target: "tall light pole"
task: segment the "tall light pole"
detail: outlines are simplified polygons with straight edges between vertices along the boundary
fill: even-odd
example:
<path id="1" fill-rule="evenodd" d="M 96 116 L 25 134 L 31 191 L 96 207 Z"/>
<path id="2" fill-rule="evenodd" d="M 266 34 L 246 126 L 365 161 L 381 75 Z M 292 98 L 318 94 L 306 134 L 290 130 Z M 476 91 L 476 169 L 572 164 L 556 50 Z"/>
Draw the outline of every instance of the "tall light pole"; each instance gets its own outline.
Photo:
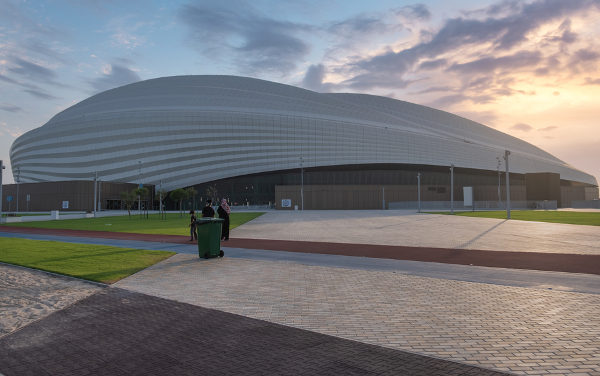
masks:
<path id="1" fill-rule="evenodd" d="M 509 172 L 509 158 L 510 152 L 509 150 L 505 150 L 505 155 L 504 155 L 506 171 L 506 205 L 507 219 L 511 219 L 510 198 L 510 193 Z"/>
<path id="2" fill-rule="evenodd" d="M 303 185 L 304 187 L 303 170 L 303 157 L 300 157 L 301 176 L 301 209 L 303 212 L 304 206 L 304 192 Z"/>
<path id="3" fill-rule="evenodd" d="M 4 222 L 4 219 L 2 215 L 2 206 L 3 202 L 2 187 L 2 181 L 3 171 L 5 168 L 5 167 L 2 160 L 0 160 L 0 223 Z"/>
<path id="4" fill-rule="evenodd" d="M 16 181 L 17 185 L 16 204 L 16 211 L 19 212 L 19 192 L 20 174 L 20 169 L 18 166 L 16 169 Z"/>
<path id="5" fill-rule="evenodd" d="M 451 184 L 450 182 L 451 188 L 451 214 L 454 214 L 454 166 L 452 163 L 450 167 L 451 179 Z"/>
<path id="6" fill-rule="evenodd" d="M 143 187 L 142 178 L 142 161 L 138 161 L 139 177 L 139 188 L 141 188 Z M 141 210 L 141 195 L 138 195 L 138 207 L 139 213 L 141 216 L 142 211 Z"/>
<path id="7" fill-rule="evenodd" d="M 422 212 L 421 211 L 421 186 L 420 188 L 421 180 L 421 175 L 420 171 L 417 175 L 418 189 L 418 213 Z"/>
<path id="8" fill-rule="evenodd" d="M 497 161 L 498 182 L 497 194 L 498 196 L 498 207 L 501 208 L 501 174 L 500 172 L 501 162 L 502 164 L 501 159 L 500 157 L 496 157 Z"/>
<path id="9" fill-rule="evenodd" d="M 162 216 L 162 178 L 159 182 L 159 212 Z"/>
<path id="10" fill-rule="evenodd" d="M 93 209 L 93 214 L 95 218 L 97 214 L 97 179 L 98 177 L 97 170 L 94 175 L 94 180 L 93 178 L 94 186 L 94 190 Z"/>

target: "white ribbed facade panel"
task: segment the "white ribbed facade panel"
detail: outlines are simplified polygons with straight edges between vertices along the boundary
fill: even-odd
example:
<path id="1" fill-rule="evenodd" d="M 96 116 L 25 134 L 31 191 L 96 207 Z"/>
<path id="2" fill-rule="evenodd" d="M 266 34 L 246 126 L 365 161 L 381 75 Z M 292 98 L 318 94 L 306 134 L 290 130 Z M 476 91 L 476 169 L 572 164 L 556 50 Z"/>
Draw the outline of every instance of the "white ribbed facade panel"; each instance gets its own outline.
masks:
<path id="1" fill-rule="evenodd" d="M 570 166 L 531 144 L 458 116 L 426 107 L 382 97 L 357 94 L 324 94 L 262 80 L 231 76 L 177 76 L 144 81 L 103 92 L 79 103 L 58 114 L 44 125 L 21 136 L 13 143 L 10 154 L 13 170 L 19 167 L 21 182 L 76 180 L 90 180 L 97 171 L 100 180 L 160 184 L 168 190 L 234 176 L 298 168 L 302 157 L 303 167 L 388 163 L 428 165 L 446 165 L 496 171 L 498 157 L 507 149 L 511 151 L 511 171 L 519 173 L 534 172 L 556 172 L 564 179 L 598 185 L 594 177 Z"/>

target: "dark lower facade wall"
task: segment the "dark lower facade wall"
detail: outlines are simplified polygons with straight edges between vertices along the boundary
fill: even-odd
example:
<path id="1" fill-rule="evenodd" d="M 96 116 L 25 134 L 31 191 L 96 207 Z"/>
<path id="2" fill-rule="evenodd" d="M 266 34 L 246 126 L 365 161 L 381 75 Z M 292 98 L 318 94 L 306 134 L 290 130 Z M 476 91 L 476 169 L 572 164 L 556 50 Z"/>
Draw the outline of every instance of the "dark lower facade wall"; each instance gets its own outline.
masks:
<path id="1" fill-rule="evenodd" d="M 66 211 L 93 211 L 94 193 L 94 181 L 63 181 L 59 182 L 20 183 L 17 190 L 17 184 L 3 185 L 2 196 L 4 212 L 17 211 L 17 201 L 19 212 L 25 212 L 30 211 L 34 212 L 55 210 Z M 124 209 L 121 200 L 121 192 L 135 190 L 138 186 L 134 183 L 98 182 L 97 198 L 102 209 Z M 154 191 L 154 186 L 146 184 L 150 191 Z M 9 196 L 13 197 L 11 201 L 7 200 Z"/>
<path id="2" fill-rule="evenodd" d="M 276 187 L 285 186 L 300 186 L 303 180 L 304 185 L 340 187 L 341 191 L 351 187 L 376 186 L 388 185 L 402 187 L 397 189 L 397 201 L 416 200 L 417 173 L 421 175 L 422 192 L 433 200 L 450 200 L 450 170 L 448 166 L 405 165 L 401 164 L 372 164 L 370 165 L 357 165 L 305 168 L 302 174 L 300 169 L 289 170 L 234 177 L 197 185 L 193 187 L 198 191 L 197 200 L 201 201 L 207 198 L 226 198 L 234 205 L 274 205 L 279 199 L 276 195 Z M 481 191 L 481 196 L 488 200 L 498 200 L 498 185 L 501 185 L 501 195 L 505 184 L 505 173 L 469 169 L 455 168 L 454 173 L 455 187 L 469 186 L 476 187 L 492 187 Z M 523 174 L 510 174 L 510 187 L 525 187 L 525 179 Z M 511 188 L 516 190 L 514 195 L 518 195 L 518 188 Z M 462 197 L 462 190 L 457 197 Z"/>
<path id="3" fill-rule="evenodd" d="M 417 186 L 397 185 L 303 185 L 303 193 L 300 185 L 291 186 L 275 186 L 275 208 L 285 210 L 294 210 L 295 208 L 309 210 L 351 210 L 388 209 L 392 203 L 411 201 L 415 203 L 418 199 Z M 431 201 L 444 201 L 449 202 L 451 198 L 450 186 L 430 185 L 421 185 L 421 197 L 422 202 Z M 475 200 L 482 201 L 498 202 L 498 186 L 477 186 L 472 188 Z M 511 201 L 526 201 L 526 188 L 521 185 L 511 186 Z M 455 202 L 463 202 L 463 187 L 455 187 L 454 196 Z M 501 186 L 501 199 L 504 203 L 505 189 Z"/>
<path id="4" fill-rule="evenodd" d="M 195 197 L 183 201 L 183 209 L 201 208 L 203 200 L 226 198 L 231 205 L 268 205 L 281 209 L 281 199 L 291 199 L 291 209 L 296 205 L 301 208 L 300 187 L 304 181 L 304 209 L 382 209 L 383 203 L 417 201 L 417 174 L 421 173 L 421 201 L 450 201 L 450 169 L 446 166 L 433 166 L 390 164 L 377 165 L 334 166 L 318 168 L 296 169 L 233 177 L 194 186 L 197 193 Z M 19 211 L 47 211 L 51 210 L 92 211 L 94 190 L 92 181 L 66 181 L 62 182 L 20 183 L 19 188 Z M 573 201 L 598 199 L 598 187 L 563 180 L 556 174 L 522 174 L 510 173 L 511 201 L 557 201 L 558 207 L 570 207 Z M 454 201 L 463 201 L 463 187 L 473 187 L 474 201 L 505 202 L 505 175 L 501 172 L 454 168 Z M 100 182 L 98 193 L 102 210 L 126 209 L 120 197 L 121 192 L 136 189 L 136 184 L 110 182 Z M 16 184 L 4 185 L 3 194 L 3 211 L 16 211 Z M 143 207 L 158 209 L 158 201 L 153 197 L 142 201 Z M 167 198 L 164 203 L 167 210 L 176 210 L 179 204 Z M 6 199 L 9 195 L 13 197 L 10 206 Z M 67 210 L 62 208 L 65 201 L 69 202 Z M 155 186 L 147 185 L 152 193 Z M 28 194 L 31 200 L 26 200 Z"/>

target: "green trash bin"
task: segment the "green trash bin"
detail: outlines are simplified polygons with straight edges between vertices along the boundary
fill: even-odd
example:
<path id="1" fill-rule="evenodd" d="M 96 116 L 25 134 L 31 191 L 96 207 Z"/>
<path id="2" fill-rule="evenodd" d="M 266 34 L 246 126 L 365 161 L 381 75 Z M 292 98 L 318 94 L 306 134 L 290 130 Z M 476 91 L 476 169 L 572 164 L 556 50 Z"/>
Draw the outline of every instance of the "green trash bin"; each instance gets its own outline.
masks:
<path id="1" fill-rule="evenodd" d="M 213 257 L 223 257 L 224 253 L 220 248 L 221 235 L 222 231 L 222 224 L 225 220 L 218 218 L 197 218 L 197 225 L 196 229 L 198 237 L 198 249 L 199 257 L 203 257 L 207 259 Z"/>

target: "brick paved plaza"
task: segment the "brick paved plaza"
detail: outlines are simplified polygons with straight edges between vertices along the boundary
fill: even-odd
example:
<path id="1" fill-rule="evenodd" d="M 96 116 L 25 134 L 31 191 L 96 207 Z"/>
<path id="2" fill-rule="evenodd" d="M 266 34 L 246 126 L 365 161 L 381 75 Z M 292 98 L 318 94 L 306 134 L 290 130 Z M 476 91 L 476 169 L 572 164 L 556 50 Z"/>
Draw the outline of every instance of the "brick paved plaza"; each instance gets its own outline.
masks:
<path id="1" fill-rule="evenodd" d="M 557 372 L 591 374 L 600 372 L 600 295 L 502 286 L 404 275 L 399 273 L 310 266 L 292 263 L 229 259 L 202 261 L 191 255 L 177 255 L 162 263 L 117 283 L 118 287 L 188 303 L 367 343 L 424 354 L 500 370 L 524 374 L 552 374 Z"/>
<path id="2" fill-rule="evenodd" d="M 501 372 L 524 375 L 600 375 L 600 275 L 474 267 L 413 261 L 394 267 L 401 261 L 332 255 L 319 255 L 227 248 L 225 259 L 198 259 L 192 245 L 139 242 L 139 246 L 156 246 L 183 252 L 108 287 L 13 266 L 0 265 L 2 309 L 0 332 L 0 373 L 6 374 L 216 374 L 491 374 Z M 541 252 L 591 256 L 592 270 L 600 254 L 600 235 L 598 227 L 504 221 L 457 217 L 361 212 L 271 212 L 231 232 L 233 238 L 273 239 L 340 242 L 356 248 L 355 242 L 411 246 L 420 238 L 429 246 L 487 249 L 500 252 L 531 249 Z M 519 235 L 517 227 L 527 230 Z"/>

